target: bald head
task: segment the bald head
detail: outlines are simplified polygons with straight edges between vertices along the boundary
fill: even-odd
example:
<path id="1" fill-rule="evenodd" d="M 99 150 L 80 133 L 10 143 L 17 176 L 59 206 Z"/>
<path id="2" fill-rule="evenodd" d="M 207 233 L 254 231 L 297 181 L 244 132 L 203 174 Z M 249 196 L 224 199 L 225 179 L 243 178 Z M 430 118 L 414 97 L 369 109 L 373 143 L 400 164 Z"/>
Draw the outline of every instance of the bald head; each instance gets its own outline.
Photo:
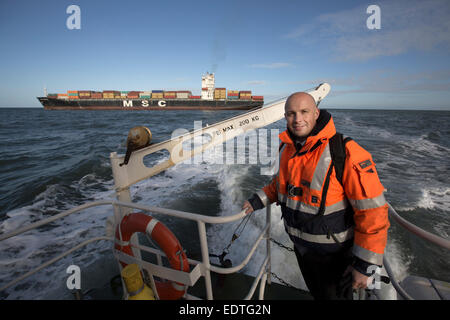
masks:
<path id="1" fill-rule="evenodd" d="M 306 93 L 302 92 L 296 92 L 288 97 L 285 104 L 285 117 L 287 122 L 287 126 L 291 133 L 295 135 L 298 138 L 304 139 L 308 136 L 314 127 L 319 116 L 319 111 L 316 105 L 314 98 L 310 95 Z"/>
<path id="2" fill-rule="evenodd" d="M 316 107 L 316 104 L 314 99 L 310 94 L 303 92 L 297 92 L 292 94 L 291 94 L 286 101 L 285 106 L 285 111 L 286 111 L 289 105 L 292 104 L 297 104 L 310 105 Z"/>

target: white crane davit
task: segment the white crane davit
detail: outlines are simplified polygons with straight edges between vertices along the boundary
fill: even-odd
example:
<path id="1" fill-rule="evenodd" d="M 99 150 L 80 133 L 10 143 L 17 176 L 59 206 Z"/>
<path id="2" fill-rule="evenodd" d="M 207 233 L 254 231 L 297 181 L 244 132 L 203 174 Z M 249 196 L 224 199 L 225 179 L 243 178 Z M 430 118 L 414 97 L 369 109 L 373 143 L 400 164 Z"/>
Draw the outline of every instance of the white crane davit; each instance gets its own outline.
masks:
<path id="1" fill-rule="evenodd" d="M 124 161 L 125 156 L 112 152 L 110 156 L 116 191 L 119 192 L 128 188 L 134 184 L 161 172 L 202 152 L 246 132 L 266 126 L 279 120 L 284 117 L 284 106 L 287 98 L 283 98 L 264 107 L 202 128 L 174 138 L 133 151 L 127 165 L 121 165 Z M 148 155 L 162 150 L 167 150 L 170 154 L 170 158 L 152 167 L 146 167 L 142 159 Z M 314 89 L 307 91 L 314 99 L 317 105 L 325 98 L 330 91 L 331 87 L 328 83 L 322 83 Z M 201 136 L 205 137 L 207 142 L 189 151 L 183 149 L 183 143 Z"/>

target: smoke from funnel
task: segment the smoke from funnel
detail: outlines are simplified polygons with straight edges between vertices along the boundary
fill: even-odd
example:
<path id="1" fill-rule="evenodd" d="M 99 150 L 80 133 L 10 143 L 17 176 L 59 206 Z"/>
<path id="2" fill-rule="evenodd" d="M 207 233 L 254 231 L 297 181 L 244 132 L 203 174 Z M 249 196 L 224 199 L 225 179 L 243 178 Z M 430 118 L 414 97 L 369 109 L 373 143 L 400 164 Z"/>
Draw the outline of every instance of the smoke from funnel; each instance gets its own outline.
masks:
<path id="1" fill-rule="evenodd" d="M 225 42 L 222 40 L 226 38 L 217 34 L 212 47 L 212 64 L 211 69 L 213 74 L 214 73 L 216 72 L 218 68 L 220 63 L 225 61 L 226 59 L 226 49 Z M 218 39 L 222 39 L 221 41 Z"/>
<path id="2" fill-rule="evenodd" d="M 226 1 L 218 2 L 218 6 L 216 9 L 224 14 L 220 18 L 215 20 L 217 22 L 215 32 L 214 38 L 211 49 L 211 67 L 212 73 L 215 73 L 218 69 L 221 63 L 225 61 L 227 57 L 227 41 L 232 38 L 236 38 L 237 35 L 241 34 L 241 30 L 245 29 L 244 22 L 247 23 L 248 19 L 246 11 L 241 9 L 241 1 L 235 0 L 230 0 Z M 227 13 L 232 12 L 234 13 L 231 15 Z"/>

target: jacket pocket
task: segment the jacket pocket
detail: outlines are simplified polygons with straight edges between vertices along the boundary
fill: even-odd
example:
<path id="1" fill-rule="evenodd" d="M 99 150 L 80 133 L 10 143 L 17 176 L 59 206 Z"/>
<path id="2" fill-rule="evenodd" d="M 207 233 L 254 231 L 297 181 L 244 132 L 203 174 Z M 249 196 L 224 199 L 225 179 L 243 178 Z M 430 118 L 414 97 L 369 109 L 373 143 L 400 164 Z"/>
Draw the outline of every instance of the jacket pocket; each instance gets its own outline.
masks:
<path id="1" fill-rule="evenodd" d="M 359 180 L 363 194 L 367 198 L 372 198 L 380 195 L 384 188 L 382 186 L 377 173 L 374 162 L 370 159 L 355 163 L 353 165 L 358 174 Z"/>

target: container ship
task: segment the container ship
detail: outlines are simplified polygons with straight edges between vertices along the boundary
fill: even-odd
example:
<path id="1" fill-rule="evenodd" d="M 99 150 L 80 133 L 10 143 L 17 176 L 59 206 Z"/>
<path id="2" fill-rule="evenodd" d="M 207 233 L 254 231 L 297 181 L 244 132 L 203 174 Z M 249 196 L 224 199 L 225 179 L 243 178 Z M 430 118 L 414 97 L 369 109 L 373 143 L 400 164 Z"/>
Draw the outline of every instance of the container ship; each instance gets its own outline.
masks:
<path id="1" fill-rule="evenodd" d="M 215 88 L 215 82 L 214 73 L 206 73 L 202 78 L 202 86 L 201 95 L 193 95 L 191 91 L 166 91 L 162 90 L 140 91 L 127 91 L 105 90 L 101 92 L 88 90 L 68 90 L 67 93 L 55 93 L 47 94 L 45 91 L 44 97 L 37 97 L 44 109 L 53 110 L 248 110 L 262 107 L 264 103 L 264 97 L 252 95 L 251 91 L 228 90 L 225 88 Z"/>

